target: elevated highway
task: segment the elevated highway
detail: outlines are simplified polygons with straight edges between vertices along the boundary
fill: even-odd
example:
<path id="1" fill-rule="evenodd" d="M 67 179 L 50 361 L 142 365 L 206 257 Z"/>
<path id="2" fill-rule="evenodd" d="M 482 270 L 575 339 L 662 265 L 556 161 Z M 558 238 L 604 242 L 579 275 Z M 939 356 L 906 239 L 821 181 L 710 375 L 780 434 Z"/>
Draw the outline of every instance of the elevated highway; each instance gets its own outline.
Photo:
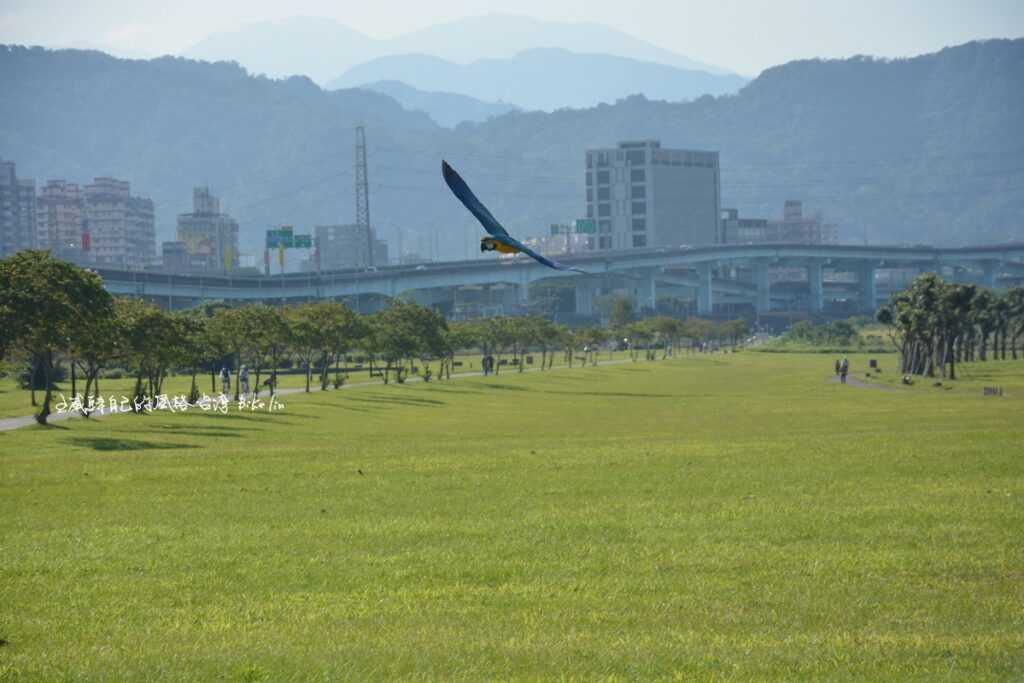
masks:
<path id="1" fill-rule="evenodd" d="M 874 309 L 880 297 L 875 275 L 880 271 L 944 272 L 989 286 L 998 286 L 1002 277 L 1019 277 L 1024 271 L 1024 242 L 1001 245 L 955 248 L 916 246 L 795 245 L 775 244 L 725 245 L 696 248 L 663 248 L 579 254 L 560 257 L 564 262 L 586 270 L 588 274 L 551 270 L 526 257 L 488 258 L 423 265 L 266 276 L 186 275 L 146 271 L 97 270 L 111 294 L 149 298 L 175 309 L 210 300 L 288 302 L 378 295 L 392 298 L 404 293 L 451 288 L 500 285 L 511 286 L 521 301 L 532 283 L 572 277 L 578 314 L 591 314 L 593 299 L 612 275 L 630 281 L 640 306 L 653 307 L 659 286 L 692 289 L 700 314 L 711 314 L 716 303 L 724 301 L 749 301 L 759 313 L 771 311 L 774 302 L 785 305 L 786 299 L 772 294 L 772 272 L 803 270 L 809 310 L 822 311 L 827 290 L 837 288 L 837 272 L 841 274 L 838 289 L 847 292 L 854 281 L 862 309 Z"/>

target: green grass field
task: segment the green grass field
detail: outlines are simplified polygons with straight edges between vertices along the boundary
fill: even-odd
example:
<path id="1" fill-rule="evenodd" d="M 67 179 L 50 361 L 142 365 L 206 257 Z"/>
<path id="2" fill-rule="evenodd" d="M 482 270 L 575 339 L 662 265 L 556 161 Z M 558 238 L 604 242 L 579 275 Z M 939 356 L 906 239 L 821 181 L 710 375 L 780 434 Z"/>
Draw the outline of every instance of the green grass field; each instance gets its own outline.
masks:
<path id="1" fill-rule="evenodd" d="M 1024 669 L 1024 362 L 987 367 L 1007 389 L 1004 398 L 985 398 L 967 383 L 950 390 L 861 388 L 830 383 L 831 356 L 746 353 L 400 385 L 290 396 L 282 413 L 125 415 L 0 433 L 0 673 L 0 681 L 37 680 L 703 680 L 1021 680 Z M 867 357 L 854 356 L 853 371 L 863 370 Z"/>

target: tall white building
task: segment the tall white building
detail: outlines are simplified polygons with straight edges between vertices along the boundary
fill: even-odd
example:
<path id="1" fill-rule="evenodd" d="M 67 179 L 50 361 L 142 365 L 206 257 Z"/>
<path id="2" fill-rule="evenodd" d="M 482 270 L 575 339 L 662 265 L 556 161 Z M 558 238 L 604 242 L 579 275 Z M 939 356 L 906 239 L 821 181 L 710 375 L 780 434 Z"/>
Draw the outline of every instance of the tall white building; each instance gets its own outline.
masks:
<path id="1" fill-rule="evenodd" d="M 156 255 L 154 207 L 151 199 L 131 196 L 129 182 L 101 176 L 85 187 L 85 227 L 91 247 L 92 259 L 98 264 L 117 268 L 140 269 L 152 264 Z"/>
<path id="2" fill-rule="evenodd" d="M 37 245 L 41 248 L 49 248 L 55 257 L 78 262 L 86 259 L 90 245 L 89 239 L 84 232 L 84 197 L 79 185 L 61 180 L 50 180 L 41 189 L 37 198 L 36 209 Z"/>
<path id="3" fill-rule="evenodd" d="M 0 160 L 0 258 L 13 254 L 19 251 L 36 247 L 35 180 L 19 179 L 16 174 L 15 162 Z"/>
<path id="4" fill-rule="evenodd" d="M 600 250 L 642 248 L 660 246 L 703 246 L 721 242 L 719 226 L 720 208 L 720 180 L 719 157 L 717 152 L 674 149 L 662 149 L 658 140 L 620 142 L 617 148 L 587 150 L 586 155 L 586 195 L 587 217 L 597 221 L 596 248 Z"/>
<path id="5" fill-rule="evenodd" d="M 363 268 L 369 265 L 369 258 L 366 228 L 353 224 L 315 226 L 315 243 L 320 270 Z M 373 238 L 374 255 L 373 263 L 377 265 L 386 265 L 388 261 L 387 245 L 384 241 Z"/>
<path id="6" fill-rule="evenodd" d="M 228 215 L 221 212 L 219 199 L 211 194 L 208 187 L 196 187 L 193 191 L 193 209 L 191 213 L 179 214 L 177 218 L 177 240 L 185 245 L 188 268 L 192 269 L 212 271 L 229 271 L 238 265 L 239 251 L 239 227 L 236 221 Z"/>

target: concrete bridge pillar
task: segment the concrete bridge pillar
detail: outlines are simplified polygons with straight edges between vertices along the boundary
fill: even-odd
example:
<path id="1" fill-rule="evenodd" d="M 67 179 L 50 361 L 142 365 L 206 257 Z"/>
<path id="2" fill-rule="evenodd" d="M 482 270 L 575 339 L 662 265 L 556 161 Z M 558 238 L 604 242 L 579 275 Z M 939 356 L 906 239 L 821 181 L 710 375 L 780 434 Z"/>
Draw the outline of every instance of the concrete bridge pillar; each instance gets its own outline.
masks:
<path id="1" fill-rule="evenodd" d="M 810 301 L 810 309 L 812 313 L 819 313 L 823 311 L 824 307 L 823 284 L 823 262 L 819 260 L 811 260 L 807 266 L 807 273 L 809 285 Z"/>
<path id="2" fill-rule="evenodd" d="M 713 263 L 709 262 L 697 263 L 698 284 L 697 301 L 697 309 L 698 315 L 711 315 L 713 312 Z"/>
<path id="3" fill-rule="evenodd" d="M 637 308 L 640 311 L 647 309 L 653 311 L 656 307 L 656 288 L 655 273 L 652 271 L 643 274 L 637 282 L 634 290 Z"/>
<path id="4" fill-rule="evenodd" d="M 577 315 L 584 315 L 588 316 L 593 315 L 593 299 L 595 292 L 594 282 L 584 277 L 574 277 L 575 291 L 575 311 Z"/>
<path id="5" fill-rule="evenodd" d="M 877 268 L 877 264 L 872 262 L 863 262 L 860 267 L 858 276 L 861 296 L 861 304 L 863 309 L 873 314 L 877 307 L 877 288 L 875 278 Z"/>
<path id="6" fill-rule="evenodd" d="M 769 271 L 770 262 L 763 259 L 755 262 L 754 267 L 754 282 L 757 291 L 755 307 L 757 313 L 769 313 L 771 309 L 771 293 Z"/>
<path id="7" fill-rule="evenodd" d="M 997 276 L 998 276 L 1001 264 L 997 261 L 984 261 L 982 264 L 983 273 L 982 274 L 982 285 L 988 288 L 995 288 L 997 285 Z"/>

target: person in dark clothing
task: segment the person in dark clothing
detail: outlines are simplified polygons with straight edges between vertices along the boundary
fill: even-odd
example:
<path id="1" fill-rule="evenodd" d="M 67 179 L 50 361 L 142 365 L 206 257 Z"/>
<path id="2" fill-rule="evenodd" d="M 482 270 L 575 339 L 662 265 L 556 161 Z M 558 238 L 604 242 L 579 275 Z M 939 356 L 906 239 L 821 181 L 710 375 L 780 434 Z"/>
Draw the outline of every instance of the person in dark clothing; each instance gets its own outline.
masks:
<path id="1" fill-rule="evenodd" d="M 849 364 L 848 359 L 844 357 L 840 364 L 840 377 L 843 384 L 847 384 L 847 376 L 849 369 Z"/>

